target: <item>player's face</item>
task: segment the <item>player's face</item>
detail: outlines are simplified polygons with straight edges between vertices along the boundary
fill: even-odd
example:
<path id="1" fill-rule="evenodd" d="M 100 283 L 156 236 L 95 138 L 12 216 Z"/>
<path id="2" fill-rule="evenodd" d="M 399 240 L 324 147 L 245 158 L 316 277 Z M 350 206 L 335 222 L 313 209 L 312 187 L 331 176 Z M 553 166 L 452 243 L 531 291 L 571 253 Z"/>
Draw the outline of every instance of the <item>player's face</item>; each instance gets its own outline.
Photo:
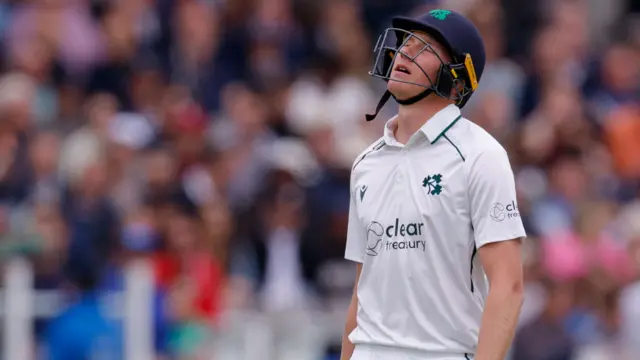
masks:
<path id="1" fill-rule="evenodd" d="M 426 87 L 432 86 L 432 82 L 436 81 L 438 72 L 441 65 L 440 58 L 445 63 L 450 61 L 445 48 L 432 37 L 424 32 L 414 32 L 404 43 L 395 57 L 388 85 L 388 90 L 395 96 L 400 99 L 410 98 L 424 91 Z M 424 87 L 414 84 L 420 84 L 426 86 Z M 406 82 L 415 83 L 410 84 Z"/>

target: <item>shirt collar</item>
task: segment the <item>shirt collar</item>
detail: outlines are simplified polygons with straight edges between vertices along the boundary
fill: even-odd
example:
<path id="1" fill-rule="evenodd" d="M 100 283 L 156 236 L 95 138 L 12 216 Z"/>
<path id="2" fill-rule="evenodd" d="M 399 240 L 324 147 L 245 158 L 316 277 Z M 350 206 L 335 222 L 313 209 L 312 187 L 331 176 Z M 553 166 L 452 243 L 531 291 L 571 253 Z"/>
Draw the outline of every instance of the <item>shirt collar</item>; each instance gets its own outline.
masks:
<path id="1" fill-rule="evenodd" d="M 452 126 L 458 121 L 461 116 L 460 108 L 452 104 L 439 111 L 420 128 L 420 129 L 427 137 L 430 142 L 433 143 Z"/>
<path id="2" fill-rule="evenodd" d="M 394 135 L 395 130 L 397 127 L 397 115 L 387 121 L 384 127 L 383 139 L 387 145 L 393 146 L 397 146 L 402 147 L 403 145 L 399 142 L 396 139 Z"/>
<path id="3" fill-rule="evenodd" d="M 419 131 L 423 133 L 432 144 L 447 130 L 462 116 L 460 110 L 456 105 L 451 104 L 439 111 L 422 126 Z M 395 139 L 394 132 L 397 126 L 397 116 L 394 116 L 385 124 L 383 138 L 387 145 L 396 146 L 403 146 Z"/>

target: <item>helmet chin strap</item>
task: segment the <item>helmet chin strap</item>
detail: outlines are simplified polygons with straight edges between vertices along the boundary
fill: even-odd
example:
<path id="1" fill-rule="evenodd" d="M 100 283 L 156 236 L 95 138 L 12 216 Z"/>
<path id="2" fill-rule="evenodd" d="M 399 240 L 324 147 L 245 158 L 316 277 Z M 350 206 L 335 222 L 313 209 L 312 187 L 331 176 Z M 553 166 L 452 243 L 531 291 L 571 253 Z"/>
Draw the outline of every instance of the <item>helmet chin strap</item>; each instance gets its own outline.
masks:
<path id="1" fill-rule="evenodd" d="M 422 92 L 412 97 L 405 99 L 399 99 L 397 98 L 387 90 L 383 95 L 378 104 L 374 113 L 365 115 L 367 121 L 371 121 L 374 120 L 382 108 L 392 96 L 400 105 L 410 105 L 415 103 L 425 98 L 433 92 L 433 91 L 430 87 Z"/>
<path id="2" fill-rule="evenodd" d="M 422 92 L 412 97 L 410 97 L 406 99 L 399 99 L 396 97 L 392 95 L 396 101 L 397 102 L 401 105 L 410 105 L 415 103 L 425 98 L 433 92 L 432 88 L 427 88 L 429 89 L 426 89 Z"/>

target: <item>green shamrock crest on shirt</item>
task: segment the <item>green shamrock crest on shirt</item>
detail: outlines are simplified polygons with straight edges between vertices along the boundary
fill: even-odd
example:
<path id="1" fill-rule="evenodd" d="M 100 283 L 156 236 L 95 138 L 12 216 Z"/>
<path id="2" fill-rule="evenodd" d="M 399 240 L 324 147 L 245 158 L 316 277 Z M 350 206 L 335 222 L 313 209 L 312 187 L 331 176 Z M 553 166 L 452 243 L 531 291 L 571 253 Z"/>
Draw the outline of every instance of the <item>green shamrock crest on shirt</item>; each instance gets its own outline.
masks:
<path id="1" fill-rule="evenodd" d="M 437 195 L 441 194 L 442 190 L 441 182 L 442 180 L 442 175 L 440 174 L 433 174 L 435 175 L 430 175 L 424 178 L 422 185 L 423 187 L 427 188 L 428 194 L 433 195 Z"/>

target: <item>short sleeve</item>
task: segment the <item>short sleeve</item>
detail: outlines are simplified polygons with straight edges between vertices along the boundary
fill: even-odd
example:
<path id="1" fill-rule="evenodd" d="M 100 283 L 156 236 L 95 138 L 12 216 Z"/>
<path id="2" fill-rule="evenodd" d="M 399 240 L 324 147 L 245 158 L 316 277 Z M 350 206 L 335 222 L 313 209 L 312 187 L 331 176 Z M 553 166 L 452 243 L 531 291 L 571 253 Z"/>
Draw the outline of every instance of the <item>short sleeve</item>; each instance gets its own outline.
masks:
<path id="1" fill-rule="evenodd" d="M 351 186 L 350 197 L 349 215 L 346 246 L 345 255 L 345 259 L 360 263 L 364 262 L 366 247 L 366 243 L 367 239 L 365 230 L 359 218 L 355 202 L 355 198 L 353 194 L 353 186 Z"/>
<path id="2" fill-rule="evenodd" d="M 526 236 L 524 228 L 517 204 L 514 175 L 506 152 L 503 148 L 499 147 L 481 153 L 470 165 L 468 172 L 470 207 L 471 218 L 473 226 L 475 243 L 477 248 L 489 243 L 509 240 Z"/>

